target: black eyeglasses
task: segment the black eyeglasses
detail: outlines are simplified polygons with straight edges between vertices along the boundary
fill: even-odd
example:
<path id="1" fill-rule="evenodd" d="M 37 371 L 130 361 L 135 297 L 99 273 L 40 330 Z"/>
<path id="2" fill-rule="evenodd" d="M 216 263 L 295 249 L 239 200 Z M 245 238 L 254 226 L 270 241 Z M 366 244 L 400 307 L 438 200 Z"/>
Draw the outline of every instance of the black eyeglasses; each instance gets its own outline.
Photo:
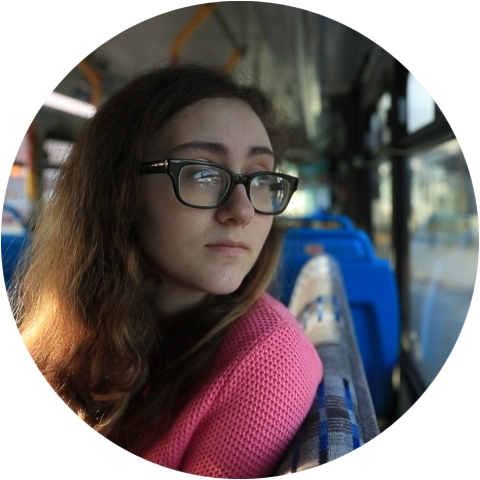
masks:
<path id="1" fill-rule="evenodd" d="M 167 159 L 159 161 L 154 161 L 143 163 L 140 170 L 140 174 L 169 174 L 172 180 L 175 194 L 178 200 L 183 204 L 187 206 L 204 209 L 216 208 L 226 202 L 235 187 L 240 183 L 245 186 L 248 197 L 257 213 L 272 215 L 280 214 L 285 210 L 298 185 L 298 179 L 288 175 L 275 172 L 260 171 L 249 175 L 237 174 L 222 165 L 201 160 L 179 159 Z"/>

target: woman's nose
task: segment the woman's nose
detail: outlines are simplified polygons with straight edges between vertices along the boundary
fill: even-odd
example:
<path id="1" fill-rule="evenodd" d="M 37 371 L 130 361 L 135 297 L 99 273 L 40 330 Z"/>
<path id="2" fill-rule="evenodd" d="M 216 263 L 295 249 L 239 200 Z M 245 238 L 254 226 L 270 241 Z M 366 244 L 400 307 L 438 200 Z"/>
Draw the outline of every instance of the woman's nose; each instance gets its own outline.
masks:
<path id="1" fill-rule="evenodd" d="M 230 196 L 225 203 L 216 209 L 216 214 L 219 221 L 223 223 L 229 222 L 241 225 L 247 224 L 251 221 L 255 214 L 255 211 L 253 206 L 247 195 L 246 189 L 244 185 L 237 185 L 233 190 Z"/>

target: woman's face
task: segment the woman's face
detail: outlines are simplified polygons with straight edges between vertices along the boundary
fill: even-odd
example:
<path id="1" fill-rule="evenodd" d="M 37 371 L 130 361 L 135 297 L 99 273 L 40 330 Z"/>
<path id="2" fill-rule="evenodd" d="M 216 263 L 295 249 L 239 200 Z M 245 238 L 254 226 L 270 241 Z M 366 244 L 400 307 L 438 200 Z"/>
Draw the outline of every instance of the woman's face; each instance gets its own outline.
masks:
<path id="1" fill-rule="evenodd" d="M 229 294 L 237 289 L 256 261 L 272 226 L 273 216 L 256 213 L 248 198 L 244 185 L 237 185 L 226 203 L 214 209 L 199 209 L 186 206 L 179 202 L 175 195 L 170 177 L 166 174 L 143 175 L 141 183 L 138 225 L 141 233 L 143 252 L 153 268 L 159 275 L 162 283 L 158 293 L 157 302 L 165 312 L 172 313 L 196 304 L 208 294 Z M 182 110 L 160 132 L 154 149 L 148 160 L 160 160 L 171 158 L 206 160 L 224 165 L 234 172 L 244 174 L 273 169 L 274 161 L 271 145 L 266 130 L 258 117 L 248 105 L 240 100 L 220 98 L 201 101 Z"/>

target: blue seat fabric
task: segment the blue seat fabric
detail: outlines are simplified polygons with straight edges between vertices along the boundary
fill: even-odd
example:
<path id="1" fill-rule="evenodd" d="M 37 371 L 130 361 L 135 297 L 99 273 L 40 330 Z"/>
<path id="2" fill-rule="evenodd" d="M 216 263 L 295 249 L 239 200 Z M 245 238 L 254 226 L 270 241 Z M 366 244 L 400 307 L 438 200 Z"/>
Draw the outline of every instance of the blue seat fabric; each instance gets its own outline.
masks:
<path id="1" fill-rule="evenodd" d="M 333 297 L 335 301 L 335 316 L 329 320 L 322 317 L 322 308 L 317 309 L 319 322 L 328 324 L 322 327 L 327 334 L 324 339 L 314 345 L 322 361 L 324 369 L 323 379 L 318 388 L 312 406 L 300 429 L 279 463 L 273 475 L 283 475 L 305 470 L 330 462 L 358 448 L 379 434 L 379 429 L 364 369 L 355 337 L 352 320 L 341 277 L 340 269 L 334 260 L 329 258 L 329 274 L 333 280 Z M 314 268 L 318 257 L 311 260 L 304 268 Z"/>
<path id="2" fill-rule="evenodd" d="M 303 227 L 290 229 L 285 235 L 279 280 L 281 287 L 279 299 L 288 306 L 294 283 L 302 266 L 312 257 L 324 252 L 332 256 L 338 263 L 341 271 L 355 330 L 357 340 L 365 368 L 377 415 L 387 417 L 391 415 L 393 402 L 392 373 L 398 362 L 400 338 L 399 298 L 395 275 L 388 260 L 376 258 L 371 241 L 367 234 L 359 229 L 355 229 L 350 221 L 345 221 L 343 216 L 340 222 L 341 228 L 332 229 Z"/>

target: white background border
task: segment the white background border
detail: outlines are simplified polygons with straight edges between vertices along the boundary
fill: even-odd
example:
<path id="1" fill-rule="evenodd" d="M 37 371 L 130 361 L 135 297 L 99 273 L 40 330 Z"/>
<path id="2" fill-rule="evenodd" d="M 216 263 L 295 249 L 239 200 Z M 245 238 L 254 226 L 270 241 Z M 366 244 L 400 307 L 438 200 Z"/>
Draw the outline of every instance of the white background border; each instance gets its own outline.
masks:
<path id="1" fill-rule="evenodd" d="M 453 2 L 422 0 L 395 2 L 376 0 L 317 0 L 313 1 L 279 2 L 317 12 L 351 27 L 376 42 L 405 65 L 429 91 L 452 126 L 468 163 L 478 199 L 479 119 L 479 57 L 480 37 L 475 2 L 462 0 Z M 3 199 L 9 173 L 15 154 L 30 123 L 46 97 L 70 70 L 92 51 L 115 35 L 139 22 L 172 9 L 192 5 L 196 2 L 162 2 L 142 0 L 122 3 L 104 0 L 73 2 L 54 0 L 10 2 L 1 8 L 2 86 L 0 190 Z M 70 478 L 131 478 L 185 477 L 177 472 L 164 470 L 125 452 L 96 434 L 73 415 L 38 373 L 18 336 L 3 287 L 0 291 L 1 419 L 2 457 L 0 472 L 4 478 L 26 478 L 32 475 L 51 479 Z M 479 349 L 478 295 L 477 290 L 461 335 L 448 361 L 435 381 L 413 408 L 383 434 L 359 450 L 330 464 L 297 475 L 314 479 L 314 475 L 358 475 L 371 479 L 432 476 L 452 476 L 460 474 L 462 478 L 475 478 L 479 470 L 476 464 L 479 443 L 478 384 Z"/>

